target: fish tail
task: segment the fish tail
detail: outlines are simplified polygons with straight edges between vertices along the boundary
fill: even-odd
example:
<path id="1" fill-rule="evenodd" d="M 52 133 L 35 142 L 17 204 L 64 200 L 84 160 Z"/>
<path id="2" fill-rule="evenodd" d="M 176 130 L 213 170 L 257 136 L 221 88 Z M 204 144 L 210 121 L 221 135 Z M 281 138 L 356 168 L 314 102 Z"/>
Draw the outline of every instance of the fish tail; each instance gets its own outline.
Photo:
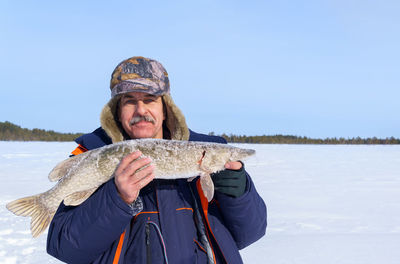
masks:
<path id="1" fill-rule="evenodd" d="M 40 195 L 41 194 L 27 197 L 16 200 L 11 202 L 6 205 L 7 209 L 13 213 L 20 216 L 31 216 L 31 232 L 33 237 L 37 237 L 47 228 L 50 223 L 52 216 L 49 212 L 47 208 L 40 202 Z"/>

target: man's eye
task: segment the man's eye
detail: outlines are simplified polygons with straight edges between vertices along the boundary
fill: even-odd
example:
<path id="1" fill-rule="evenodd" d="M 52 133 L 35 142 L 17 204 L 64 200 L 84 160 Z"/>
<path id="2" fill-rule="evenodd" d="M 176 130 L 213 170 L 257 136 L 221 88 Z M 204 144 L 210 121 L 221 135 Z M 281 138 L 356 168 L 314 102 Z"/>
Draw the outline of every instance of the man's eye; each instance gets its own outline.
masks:
<path id="1" fill-rule="evenodd" d="M 155 101 L 155 99 L 147 99 L 145 100 L 144 101 L 145 104 L 151 103 Z"/>
<path id="2" fill-rule="evenodd" d="M 136 104 L 137 103 L 136 100 L 131 99 L 127 99 L 129 100 L 126 100 L 124 104 Z"/>

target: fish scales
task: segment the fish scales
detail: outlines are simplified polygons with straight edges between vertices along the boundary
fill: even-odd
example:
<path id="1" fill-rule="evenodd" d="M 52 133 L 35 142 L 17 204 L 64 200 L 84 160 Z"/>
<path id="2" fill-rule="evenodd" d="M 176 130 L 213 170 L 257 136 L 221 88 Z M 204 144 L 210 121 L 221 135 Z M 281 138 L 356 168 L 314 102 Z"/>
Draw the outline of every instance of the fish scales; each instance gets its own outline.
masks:
<path id="1" fill-rule="evenodd" d="M 204 193 L 208 200 L 212 199 L 214 189 L 210 174 L 223 170 L 226 163 L 230 161 L 242 160 L 254 154 L 254 150 L 235 147 L 226 144 L 156 139 L 138 139 L 120 142 L 89 151 L 60 162 L 49 174 L 49 180 L 58 182 L 55 186 L 43 193 L 19 199 L 7 204 L 7 209 L 17 215 L 32 217 L 31 222 L 31 232 L 33 237 L 37 237 L 47 228 L 59 205 L 63 200 L 65 205 L 77 206 L 83 202 L 102 184 L 112 178 L 115 170 L 124 156 L 140 149 L 143 155 L 139 158 L 149 157 L 155 166 L 155 178 L 162 179 L 192 178 L 198 176 Z"/>

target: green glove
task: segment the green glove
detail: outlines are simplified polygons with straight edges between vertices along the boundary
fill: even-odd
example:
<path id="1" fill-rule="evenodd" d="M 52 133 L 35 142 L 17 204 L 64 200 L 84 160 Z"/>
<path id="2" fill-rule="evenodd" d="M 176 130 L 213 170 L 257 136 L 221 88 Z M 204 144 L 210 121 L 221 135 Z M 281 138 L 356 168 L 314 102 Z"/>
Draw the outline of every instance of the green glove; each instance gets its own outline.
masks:
<path id="1" fill-rule="evenodd" d="M 217 173 L 211 174 L 214 185 L 215 190 L 222 193 L 235 198 L 242 196 L 245 192 L 247 182 L 246 171 L 245 173 L 243 162 L 241 169 L 237 170 L 232 170 L 226 169 Z"/>

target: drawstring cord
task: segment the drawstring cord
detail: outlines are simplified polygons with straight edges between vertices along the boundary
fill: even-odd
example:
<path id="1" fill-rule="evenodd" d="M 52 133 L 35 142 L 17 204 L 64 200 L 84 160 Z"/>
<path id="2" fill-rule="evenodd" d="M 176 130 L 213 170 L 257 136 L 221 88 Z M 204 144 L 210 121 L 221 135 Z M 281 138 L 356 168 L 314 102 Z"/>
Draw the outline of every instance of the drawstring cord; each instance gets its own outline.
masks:
<path id="1" fill-rule="evenodd" d="M 152 224 L 155 228 L 157 232 L 162 243 L 164 256 L 166 264 L 168 264 L 168 259 L 166 249 L 165 243 L 162 235 L 160 229 L 156 223 L 152 221 L 147 221 L 147 223 Z"/>

